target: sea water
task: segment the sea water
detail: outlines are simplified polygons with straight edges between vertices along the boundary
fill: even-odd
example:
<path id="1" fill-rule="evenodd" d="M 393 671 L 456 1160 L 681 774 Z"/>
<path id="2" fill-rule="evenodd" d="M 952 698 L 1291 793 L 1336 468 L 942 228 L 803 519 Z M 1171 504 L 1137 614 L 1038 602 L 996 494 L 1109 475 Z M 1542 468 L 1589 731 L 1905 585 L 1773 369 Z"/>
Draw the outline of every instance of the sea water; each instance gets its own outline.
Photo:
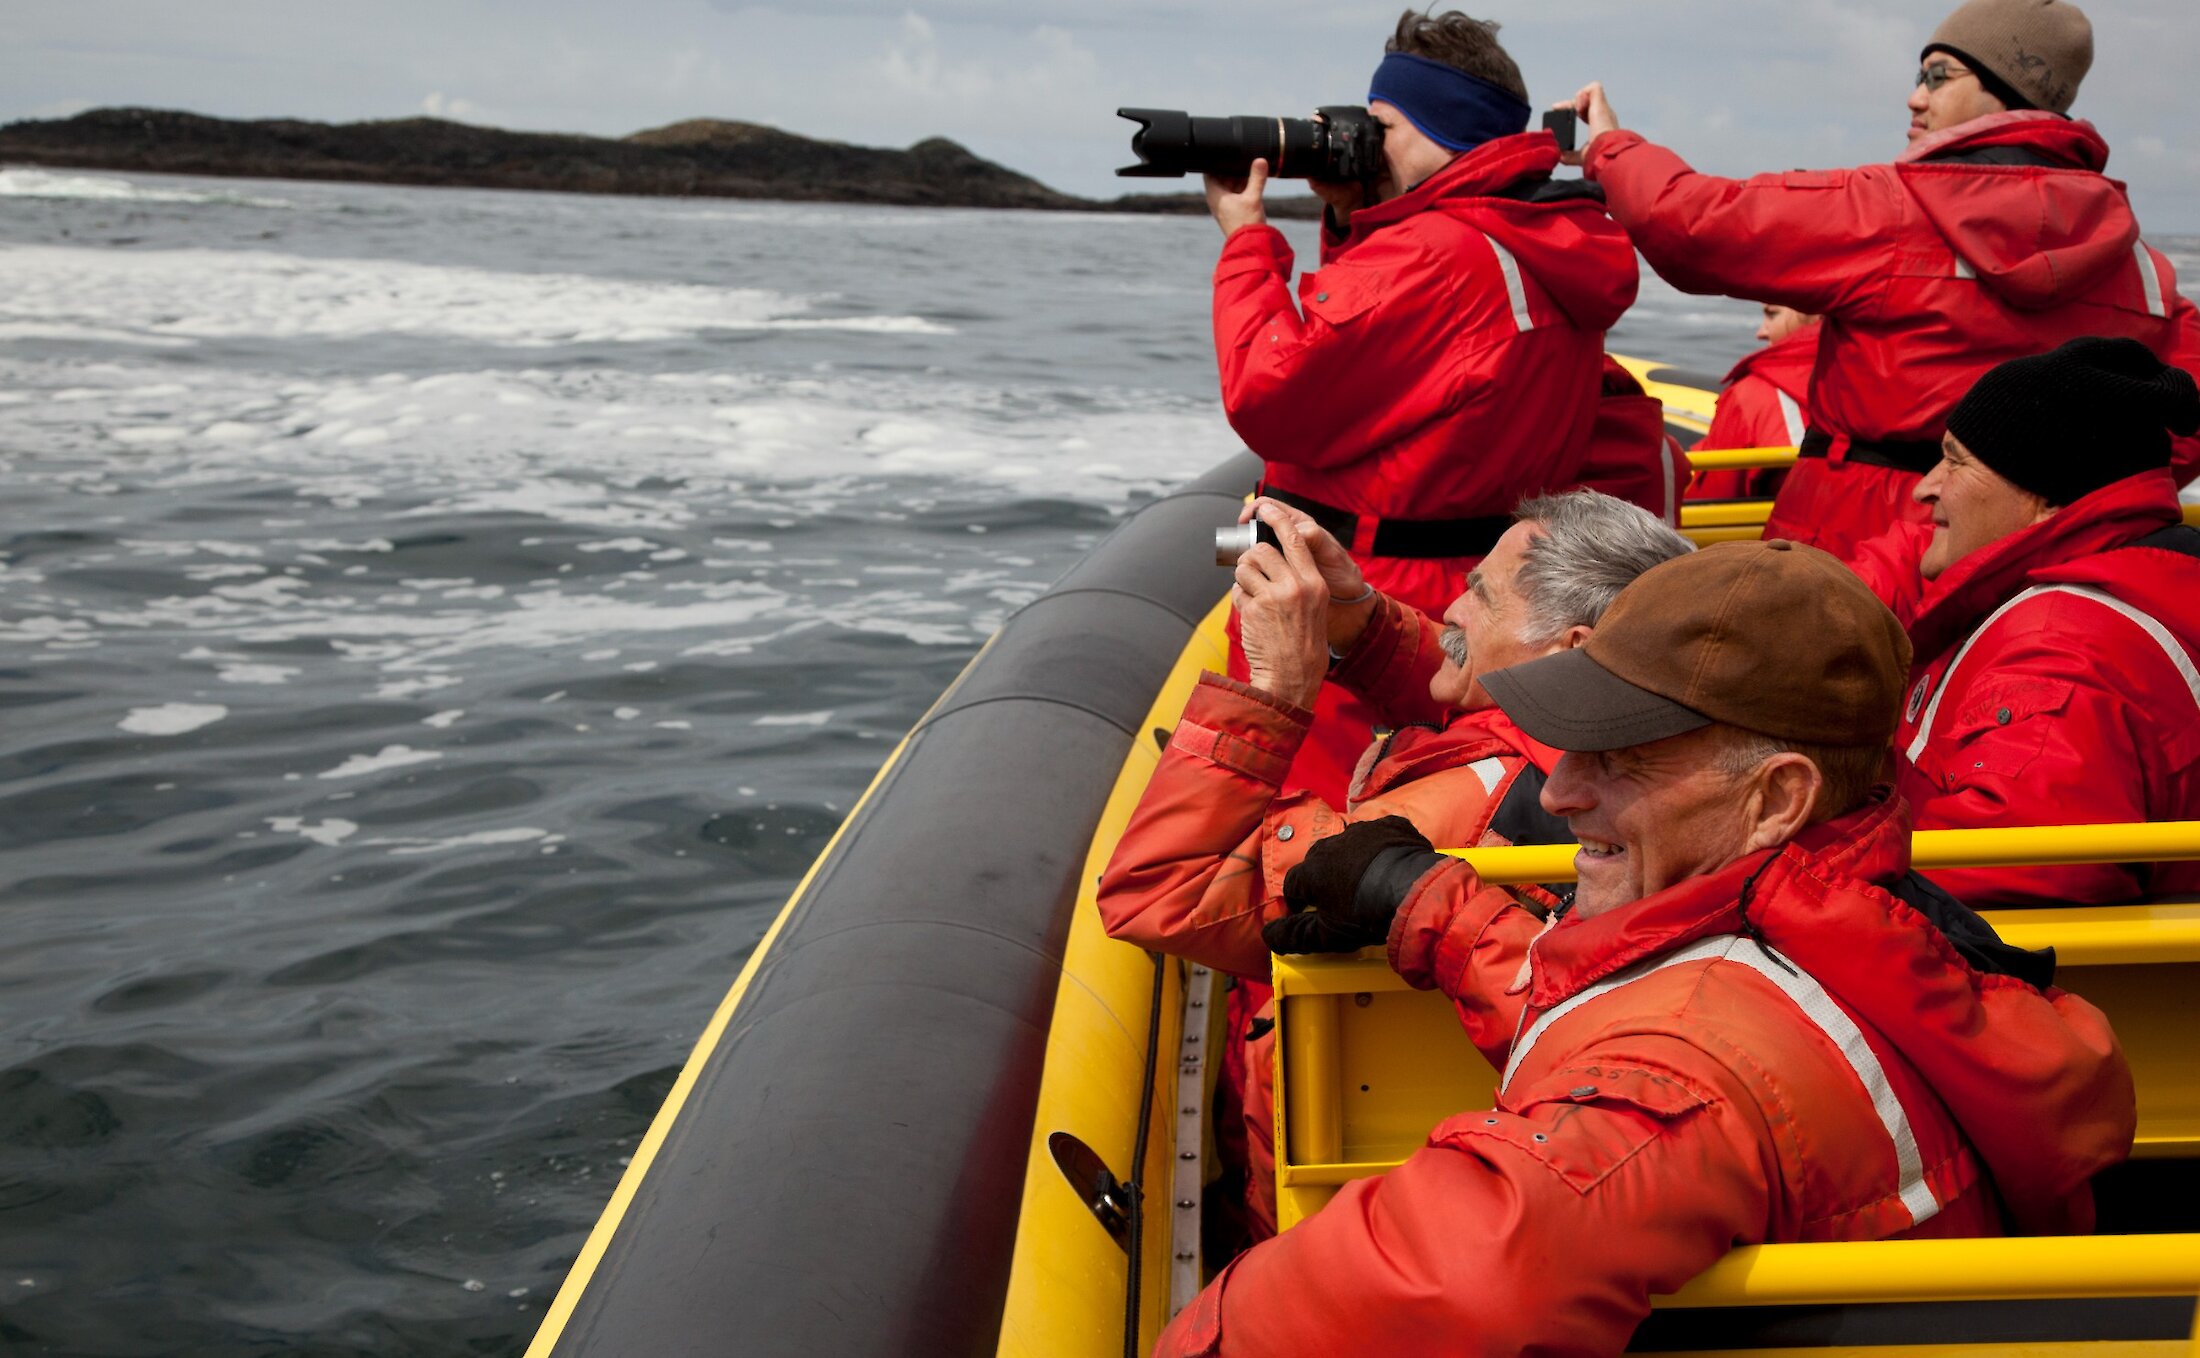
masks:
<path id="1" fill-rule="evenodd" d="M 758 204 L 96 174 L 0 168 L 0 811 L 0 1348 L 97 1355 L 516 1353 L 526 1342 L 701 1028 L 784 898 L 897 739 L 991 632 L 1139 504 L 1237 450 L 1216 403 L 1207 284 L 1219 237 L 1203 219 Z M 1613 346 L 1716 372 L 1750 347 L 1751 307 L 1680 296 L 1649 278 Z"/>

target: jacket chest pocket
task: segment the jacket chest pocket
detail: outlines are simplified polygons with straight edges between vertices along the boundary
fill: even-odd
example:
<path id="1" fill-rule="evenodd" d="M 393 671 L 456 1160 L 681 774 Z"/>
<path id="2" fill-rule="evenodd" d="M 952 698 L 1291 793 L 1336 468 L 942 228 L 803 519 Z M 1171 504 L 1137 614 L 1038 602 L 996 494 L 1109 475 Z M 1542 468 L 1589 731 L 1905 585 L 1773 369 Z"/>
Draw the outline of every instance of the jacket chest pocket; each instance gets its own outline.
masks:
<path id="1" fill-rule="evenodd" d="M 2054 719 L 2065 710 L 2074 687 L 2069 681 L 2036 679 L 1979 685 L 1952 715 L 1944 714 L 1919 762 L 1919 769 L 1935 787 L 1947 792 L 1975 777 L 2018 778 L 2042 752 L 2055 727 Z"/>
<path id="2" fill-rule="evenodd" d="M 1474 1140 L 1499 1141 L 1543 1165 L 1580 1194 L 1587 1194 L 1680 1120 L 1710 1104 L 1712 1099 L 1674 1072 L 1597 1063 L 1565 1067 L 1538 1077 L 1531 1086 L 1500 1096 L 1498 1109 L 1458 1115 L 1437 1127 L 1430 1140 L 1472 1150 Z"/>
<path id="3" fill-rule="evenodd" d="M 1301 302 L 1308 315 L 1334 327 L 1347 325 L 1371 309 L 1380 297 L 1380 287 L 1353 268 L 1333 266 L 1306 277 L 1301 287 Z"/>

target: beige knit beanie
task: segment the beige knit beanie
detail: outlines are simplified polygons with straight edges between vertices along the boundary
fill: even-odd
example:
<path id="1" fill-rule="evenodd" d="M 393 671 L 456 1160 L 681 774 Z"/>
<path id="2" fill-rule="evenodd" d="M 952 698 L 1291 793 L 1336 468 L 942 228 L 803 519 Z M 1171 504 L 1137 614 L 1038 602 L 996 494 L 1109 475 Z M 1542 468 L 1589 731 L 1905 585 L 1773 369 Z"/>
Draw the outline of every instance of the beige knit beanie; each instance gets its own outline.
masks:
<path id="1" fill-rule="evenodd" d="M 1997 78 L 2035 108 L 2066 114 L 2094 58 L 2091 25 L 2082 11 L 2063 0 L 1967 0 L 1935 30 L 1924 51 L 1942 49 Z"/>

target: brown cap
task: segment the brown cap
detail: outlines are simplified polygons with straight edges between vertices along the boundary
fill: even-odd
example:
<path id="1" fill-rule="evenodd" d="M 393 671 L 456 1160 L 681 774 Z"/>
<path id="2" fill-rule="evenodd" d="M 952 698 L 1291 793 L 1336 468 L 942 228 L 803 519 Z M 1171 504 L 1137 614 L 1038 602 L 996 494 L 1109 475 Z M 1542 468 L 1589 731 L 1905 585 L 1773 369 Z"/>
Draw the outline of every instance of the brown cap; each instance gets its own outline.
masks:
<path id="1" fill-rule="evenodd" d="M 1893 736 L 1912 655 L 1908 639 L 1895 617 L 1850 570 L 1824 551 L 1782 540 L 1722 543 L 1657 565 L 1634 580 L 1614 599 L 1584 646 L 1484 675 L 1483 685 L 1502 709 L 1533 739 L 1566 751 L 1600 751 L 1647 743 L 1719 722 L 1787 741 L 1838 746 L 1883 743 Z"/>
<path id="2" fill-rule="evenodd" d="M 1968 0 L 1945 19 L 1933 34 L 1923 52 L 1941 49 L 1995 76 L 2035 108 L 2066 115 L 2094 58 L 2091 24 L 2081 10 L 2063 0 Z"/>

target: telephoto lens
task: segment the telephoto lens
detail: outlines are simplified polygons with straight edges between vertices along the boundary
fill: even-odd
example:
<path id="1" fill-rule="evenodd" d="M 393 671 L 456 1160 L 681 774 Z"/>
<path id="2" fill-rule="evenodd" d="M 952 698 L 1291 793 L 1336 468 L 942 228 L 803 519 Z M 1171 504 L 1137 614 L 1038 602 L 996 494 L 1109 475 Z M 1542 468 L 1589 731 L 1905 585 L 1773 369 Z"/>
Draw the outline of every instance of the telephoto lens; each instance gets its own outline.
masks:
<path id="1" fill-rule="evenodd" d="M 1233 566 L 1259 542 L 1280 548 L 1280 540 L 1274 528 L 1263 520 L 1255 519 L 1249 522 L 1217 528 L 1214 535 L 1215 559 L 1217 566 Z"/>
<path id="2" fill-rule="evenodd" d="M 1273 178 L 1306 178 L 1337 182 L 1372 182 L 1380 174 L 1383 128 L 1365 108 L 1358 106 L 1324 106 L 1313 120 L 1263 116 L 1204 117 L 1177 110 L 1121 108 L 1117 115 L 1140 124 L 1130 145 L 1139 162 L 1116 171 L 1123 177 L 1173 177 L 1196 173 L 1238 178 L 1247 174 L 1254 159 L 1266 160 Z"/>

